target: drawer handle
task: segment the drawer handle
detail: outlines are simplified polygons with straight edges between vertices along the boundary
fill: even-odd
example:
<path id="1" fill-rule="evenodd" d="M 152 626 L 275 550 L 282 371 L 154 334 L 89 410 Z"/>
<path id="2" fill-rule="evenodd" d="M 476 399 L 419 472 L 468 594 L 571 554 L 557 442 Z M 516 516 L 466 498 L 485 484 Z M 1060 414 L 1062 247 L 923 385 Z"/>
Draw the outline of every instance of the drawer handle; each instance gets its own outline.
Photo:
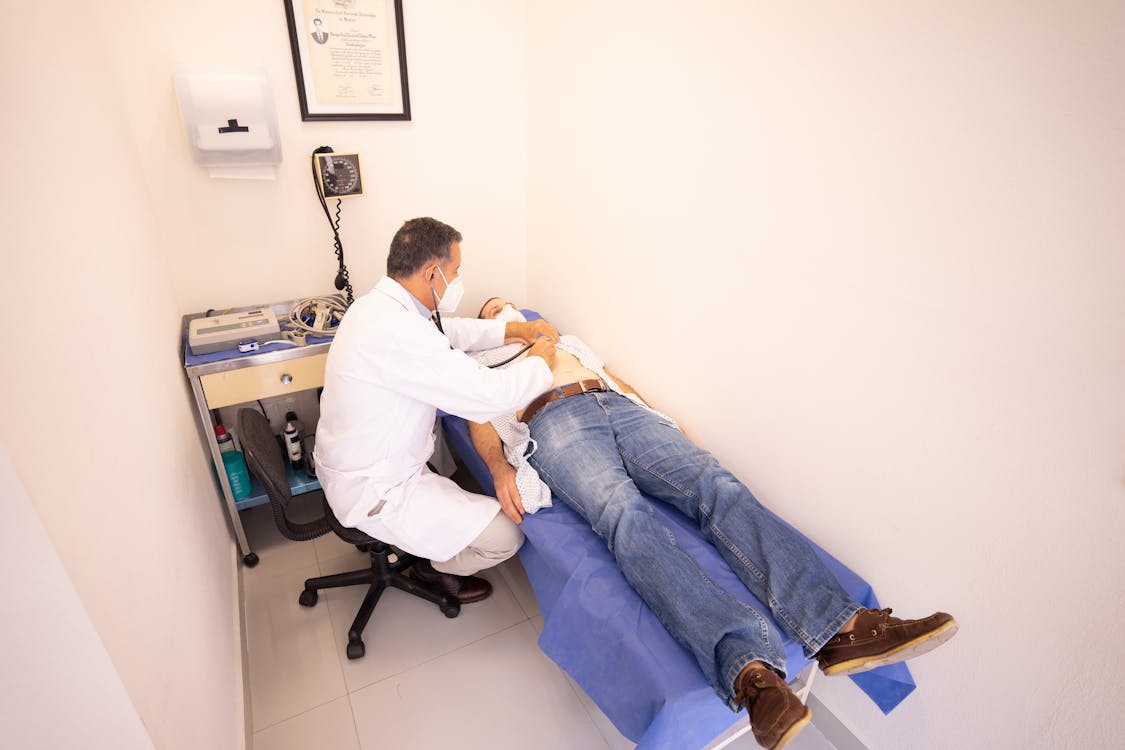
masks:
<path id="1" fill-rule="evenodd" d="M 283 373 L 280 378 L 280 382 L 284 385 L 288 385 L 292 383 L 293 379 L 292 375 L 287 373 Z"/>

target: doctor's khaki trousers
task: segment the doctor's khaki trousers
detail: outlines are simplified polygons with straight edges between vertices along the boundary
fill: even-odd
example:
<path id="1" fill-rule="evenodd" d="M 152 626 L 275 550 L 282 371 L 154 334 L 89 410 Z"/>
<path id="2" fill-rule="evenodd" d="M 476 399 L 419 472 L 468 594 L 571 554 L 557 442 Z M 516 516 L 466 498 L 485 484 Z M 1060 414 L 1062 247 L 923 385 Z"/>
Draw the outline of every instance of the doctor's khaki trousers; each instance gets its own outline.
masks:
<path id="1" fill-rule="evenodd" d="M 862 606 L 851 599 L 805 539 L 764 508 L 738 479 L 666 421 L 615 392 L 592 392 L 552 401 L 537 413 L 528 426 L 538 447 L 528 460 L 554 494 L 582 515 L 608 546 L 625 577 L 677 641 L 691 651 L 712 688 L 734 710 L 733 682 L 746 665 L 757 660 L 785 674 L 785 650 L 780 636 L 766 619 L 710 580 L 695 560 L 675 543 L 673 535 L 653 513 L 653 501 L 666 503 L 693 520 L 741 581 L 770 610 L 776 623 L 812 657 Z"/>
<path id="2" fill-rule="evenodd" d="M 497 565 L 515 555 L 524 541 L 524 535 L 517 525 L 502 512 L 498 512 L 489 524 L 466 548 L 447 561 L 432 561 L 433 568 L 443 573 L 462 576 L 472 575 L 481 570 Z"/>

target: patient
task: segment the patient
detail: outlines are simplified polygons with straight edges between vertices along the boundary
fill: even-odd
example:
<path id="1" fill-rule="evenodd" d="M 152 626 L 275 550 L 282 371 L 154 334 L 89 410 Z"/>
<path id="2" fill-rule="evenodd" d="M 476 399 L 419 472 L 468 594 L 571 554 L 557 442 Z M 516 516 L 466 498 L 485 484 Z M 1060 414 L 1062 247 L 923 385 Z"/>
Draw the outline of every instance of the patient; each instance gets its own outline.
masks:
<path id="1" fill-rule="evenodd" d="M 531 402 L 522 412 L 482 425 L 469 423 L 473 443 L 490 470 L 503 511 L 519 524 L 523 513 L 550 502 L 539 483 L 585 518 L 606 543 L 626 579 L 676 639 L 691 651 L 714 691 L 735 711 L 745 705 L 756 740 L 765 748 L 782 748 L 812 717 L 785 682 L 785 650 L 778 632 L 760 615 L 712 582 L 654 515 L 650 499 L 669 504 L 692 520 L 748 589 L 769 608 L 776 622 L 829 675 L 857 673 L 917 656 L 939 646 L 954 635 L 958 625 L 950 615 L 939 612 L 917 621 L 891 617 L 891 609 L 867 610 L 850 598 L 805 540 L 763 508 L 746 487 L 707 452 L 693 444 L 668 417 L 650 408 L 629 385 L 606 370 L 602 361 L 576 336 L 562 336 L 558 345 L 552 389 Z M 480 318 L 518 320 L 524 316 L 503 298 L 492 298 L 481 309 Z M 520 348 L 516 343 L 480 354 L 483 364 L 501 362 Z"/>

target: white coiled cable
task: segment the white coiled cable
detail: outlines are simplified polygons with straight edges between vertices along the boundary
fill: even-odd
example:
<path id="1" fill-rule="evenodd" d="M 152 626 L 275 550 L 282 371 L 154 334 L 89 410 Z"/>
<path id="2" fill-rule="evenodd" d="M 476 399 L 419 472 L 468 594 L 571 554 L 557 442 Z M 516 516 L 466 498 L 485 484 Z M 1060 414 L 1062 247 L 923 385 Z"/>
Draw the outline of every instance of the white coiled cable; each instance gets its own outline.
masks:
<path id="1" fill-rule="evenodd" d="M 348 306 L 343 295 L 332 295 L 328 296 L 312 297 L 299 300 L 291 307 L 288 318 L 288 323 L 291 328 L 309 334 L 324 337 L 334 336 Z M 314 325 L 307 324 L 303 318 L 307 317 L 311 314 L 314 320 Z M 316 327 L 315 322 L 320 317 L 323 321 L 322 327 Z M 336 323 L 332 322 L 335 317 Z"/>

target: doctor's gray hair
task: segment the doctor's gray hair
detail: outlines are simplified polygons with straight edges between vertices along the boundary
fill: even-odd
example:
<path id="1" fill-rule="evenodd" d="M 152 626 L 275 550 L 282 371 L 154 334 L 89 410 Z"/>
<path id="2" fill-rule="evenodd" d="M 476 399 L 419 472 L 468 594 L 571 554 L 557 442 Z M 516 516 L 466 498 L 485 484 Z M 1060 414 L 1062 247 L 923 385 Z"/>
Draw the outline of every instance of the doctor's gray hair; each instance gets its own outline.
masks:
<path id="1" fill-rule="evenodd" d="M 399 229 L 392 240 L 387 261 L 387 275 L 394 279 L 403 279 L 411 276 L 432 261 L 446 262 L 452 257 L 451 244 L 462 240 L 462 234 L 448 225 L 429 217 L 422 217 L 409 220 Z"/>

